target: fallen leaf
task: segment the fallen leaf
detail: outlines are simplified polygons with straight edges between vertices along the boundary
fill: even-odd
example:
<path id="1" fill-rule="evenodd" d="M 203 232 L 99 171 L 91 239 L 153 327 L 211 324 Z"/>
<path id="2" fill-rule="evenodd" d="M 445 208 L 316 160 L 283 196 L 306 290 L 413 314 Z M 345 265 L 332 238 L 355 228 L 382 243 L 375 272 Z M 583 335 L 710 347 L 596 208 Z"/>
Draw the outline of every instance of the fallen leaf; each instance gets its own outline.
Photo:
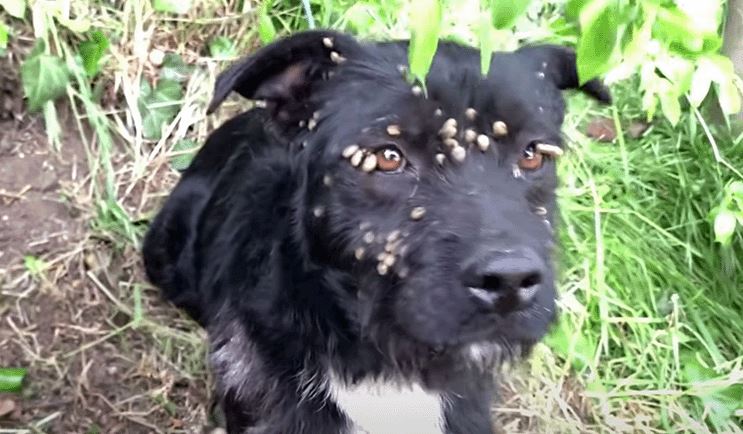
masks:
<path id="1" fill-rule="evenodd" d="M 601 142 L 611 142 L 615 140 L 617 135 L 616 131 L 614 127 L 613 119 L 604 117 L 595 119 L 588 124 L 586 131 L 587 136 Z"/>
<path id="2" fill-rule="evenodd" d="M 0 400 L 0 418 L 2 418 L 9 415 L 13 413 L 16 408 L 16 405 L 14 401 L 10 399 L 3 399 L 5 400 Z"/>

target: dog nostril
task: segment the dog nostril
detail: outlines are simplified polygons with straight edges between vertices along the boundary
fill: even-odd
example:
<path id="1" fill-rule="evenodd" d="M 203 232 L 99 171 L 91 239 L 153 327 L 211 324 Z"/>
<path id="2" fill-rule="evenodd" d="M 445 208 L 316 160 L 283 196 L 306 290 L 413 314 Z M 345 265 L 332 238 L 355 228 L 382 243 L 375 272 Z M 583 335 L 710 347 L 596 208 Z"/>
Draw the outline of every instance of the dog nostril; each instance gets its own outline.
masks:
<path id="1" fill-rule="evenodd" d="M 521 281 L 520 288 L 527 288 L 540 284 L 542 279 L 541 274 L 537 273 L 533 273 L 528 275 Z"/>
<path id="2" fill-rule="evenodd" d="M 524 288 L 528 288 L 537 285 L 541 282 L 541 274 L 536 271 L 531 272 L 508 272 L 483 275 L 481 288 L 497 292 L 502 291 L 512 291 Z"/>
<path id="3" fill-rule="evenodd" d="M 485 255 L 478 255 L 478 258 L 463 270 L 463 282 L 476 297 L 494 304 L 500 300 L 509 304 L 508 300 L 512 300 L 518 304 L 530 302 L 538 292 L 543 279 L 544 263 L 532 250 L 509 252 L 495 252 Z"/>

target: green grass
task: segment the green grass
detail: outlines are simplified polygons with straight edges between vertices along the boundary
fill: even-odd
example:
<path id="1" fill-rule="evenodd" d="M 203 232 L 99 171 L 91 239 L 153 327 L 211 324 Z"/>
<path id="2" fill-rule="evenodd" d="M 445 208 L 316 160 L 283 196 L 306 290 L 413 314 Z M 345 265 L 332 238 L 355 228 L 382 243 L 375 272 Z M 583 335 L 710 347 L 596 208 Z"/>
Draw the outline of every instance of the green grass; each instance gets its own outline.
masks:
<path id="1" fill-rule="evenodd" d="M 648 410 L 659 407 L 652 424 L 668 431 L 684 426 L 692 430 L 689 421 L 708 421 L 721 432 L 732 432 L 735 421 L 730 414 L 741 407 L 741 364 L 743 360 L 743 328 L 738 324 L 743 307 L 743 277 L 740 273 L 743 250 L 739 237 L 734 245 L 726 249 L 715 243 L 709 212 L 721 201 L 722 185 L 736 174 L 716 162 L 708 139 L 694 116 L 686 116 L 676 129 L 659 122 L 640 140 L 630 140 L 623 146 L 593 142 L 578 133 L 585 102 L 577 101 L 565 131 L 575 150 L 561 167 L 563 183 L 561 194 L 564 326 L 549 340 L 597 391 L 595 399 L 605 400 L 620 412 L 630 411 L 629 401 L 640 401 Z M 713 392 L 739 399 L 706 411 L 702 406 L 708 397 L 692 387 L 692 382 L 720 380 Z M 743 137 L 725 139 L 724 153 L 732 167 L 743 167 Z M 633 94 L 619 92 L 619 113 L 632 113 Z M 694 378 L 695 359 L 710 368 L 712 378 Z"/>
<path id="2" fill-rule="evenodd" d="M 616 104 L 603 110 L 582 96 L 571 97 L 564 135 L 572 149 L 561 162 L 560 282 L 562 321 L 525 366 L 516 370 L 505 386 L 518 393 L 499 406 L 510 431 L 603 432 L 743 432 L 743 237 L 739 230 L 728 247 L 716 243 L 710 212 L 721 202 L 727 183 L 743 179 L 743 137 L 706 123 L 705 118 L 687 109 L 676 128 L 659 119 L 641 139 L 622 138 L 615 143 L 598 143 L 584 136 L 585 124 L 596 116 L 612 116 L 620 127 L 644 116 L 635 81 L 614 86 Z M 259 6 L 253 2 L 225 0 L 218 2 L 199 2 L 186 16 L 152 12 L 147 1 L 109 3 L 73 1 L 73 9 L 109 37 L 111 46 L 100 75 L 92 80 L 75 61 L 75 54 L 82 35 L 60 25 L 49 25 L 52 51 L 64 57 L 73 77 L 67 94 L 86 152 L 90 177 L 72 188 L 69 199 L 84 210 L 90 232 L 87 243 L 103 242 L 118 256 L 135 257 L 146 221 L 177 178 L 174 168 L 192 143 L 201 143 L 211 130 L 242 104 L 229 103 L 213 118 L 203 116 L 216 73 L 227 63 L 210 57 L 209 43 L 221 36 L 234 43 L 240 56 L 259 45 Z M 151 338 L 154 354 L 188 378 L 204 378 L 202 337 L 181 320 L 163 319 L 154 290 L 140 280 L 141 274 L 118 281 L 115 289 L 89 272 L 87 278 L 103 293 L 102 302 L 132 319 L 101 334 L 100 340 L 125 337 L 136 331 Z M 409 2 L 362 3 L 340 0 L 313 1 L 316 25 L 346 29 L 374 38 L 406 36 Z M 176 53 L 193 69 L 164 104 L 178 108 L 167 115 L 161 138 L 148 137 L 145 118 L 160 105 L 144 105 L 143 82 L 154 84 L 163 78 L 164 70 L 149 64 L 148 55 L 155 49 Z M 444 7 L 443 34 L 461 41 L 476 43 L 477 0 Z M 513 49 L 519 40 L 538 40 L 547 36 L 546 24 L 555 21 L 554 7 L 551 11 L 511 32 L 500 32 L 498 49 Z M 275 0 L 269 16 L 279 33 L 308 27 L 303 10 L 296 2 Z M 54 110 L 43 111 L 56 149 L 66 151 Z M 165 396 L 152 394 L 151 403 L 172 412 L 173 403 Z M 101 103 L 101 88 L 116 88 L 116 100 Z M 151 357 L 148 351 L 130 357 Z"/>

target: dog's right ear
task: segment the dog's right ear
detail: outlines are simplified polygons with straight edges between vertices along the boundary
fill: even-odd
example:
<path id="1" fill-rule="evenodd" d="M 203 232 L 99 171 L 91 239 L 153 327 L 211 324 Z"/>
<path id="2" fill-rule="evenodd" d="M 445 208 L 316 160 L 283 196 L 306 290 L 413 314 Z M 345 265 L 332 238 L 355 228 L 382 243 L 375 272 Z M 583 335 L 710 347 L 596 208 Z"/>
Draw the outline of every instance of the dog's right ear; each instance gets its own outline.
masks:
<path id="1" fill-rule="evenodd" d="M 314 83 L 328 77 L 331 70 L 360 52 L 360 46 L 355 39 L 347 35 L 331 31 L 307 31 L 289 36 L 262 48 L 238 62 L 219 75 L 215 87 L 214 95 L 207 109 L 207 114 L 213 113 L 233 90 L 248 99 L 264 100 L 273 107 L 280 109 L 287 104 L 303 102 L 308 96 Z"/>

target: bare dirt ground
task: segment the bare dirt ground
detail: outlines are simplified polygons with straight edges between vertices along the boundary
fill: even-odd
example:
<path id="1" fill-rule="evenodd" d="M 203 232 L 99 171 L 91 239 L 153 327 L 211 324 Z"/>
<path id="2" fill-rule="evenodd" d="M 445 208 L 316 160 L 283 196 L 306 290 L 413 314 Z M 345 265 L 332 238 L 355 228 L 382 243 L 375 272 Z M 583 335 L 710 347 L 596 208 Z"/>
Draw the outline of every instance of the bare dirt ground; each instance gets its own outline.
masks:
<path id="1" fill-rule="evenodd" d="M 75 129 L 66 127 L 61 149 L 54 152 L 47 141 L 42 116 L 23 113 L 16 70 L 5 64 L 0 75 L 10 79 L 2 80 L 0 112 L 0 367 L 29 367 L 23 395 L 0 395 L 6 414 L 0 415 L 0 429 L 55 433 L 82 433 L 197 432 L 205 423 L 209 395 L 197 333 L 177 333 L 192 328 L 178 313 L 161 303 L 148 286 L 141 286 L 141 301 L 150 320 L 132 322 L 131 312 L 133 287 L 144 283 L 137 252 L 130 246 L 115 246 L 90 230 L 92 214 L 87 192 L 90 182 L 86 152 Z M 63 126 L 75 125 L 62 106 L 59 117 Z M 179 357 L 183 352 L 191 355 L 187 361 Z"/>

